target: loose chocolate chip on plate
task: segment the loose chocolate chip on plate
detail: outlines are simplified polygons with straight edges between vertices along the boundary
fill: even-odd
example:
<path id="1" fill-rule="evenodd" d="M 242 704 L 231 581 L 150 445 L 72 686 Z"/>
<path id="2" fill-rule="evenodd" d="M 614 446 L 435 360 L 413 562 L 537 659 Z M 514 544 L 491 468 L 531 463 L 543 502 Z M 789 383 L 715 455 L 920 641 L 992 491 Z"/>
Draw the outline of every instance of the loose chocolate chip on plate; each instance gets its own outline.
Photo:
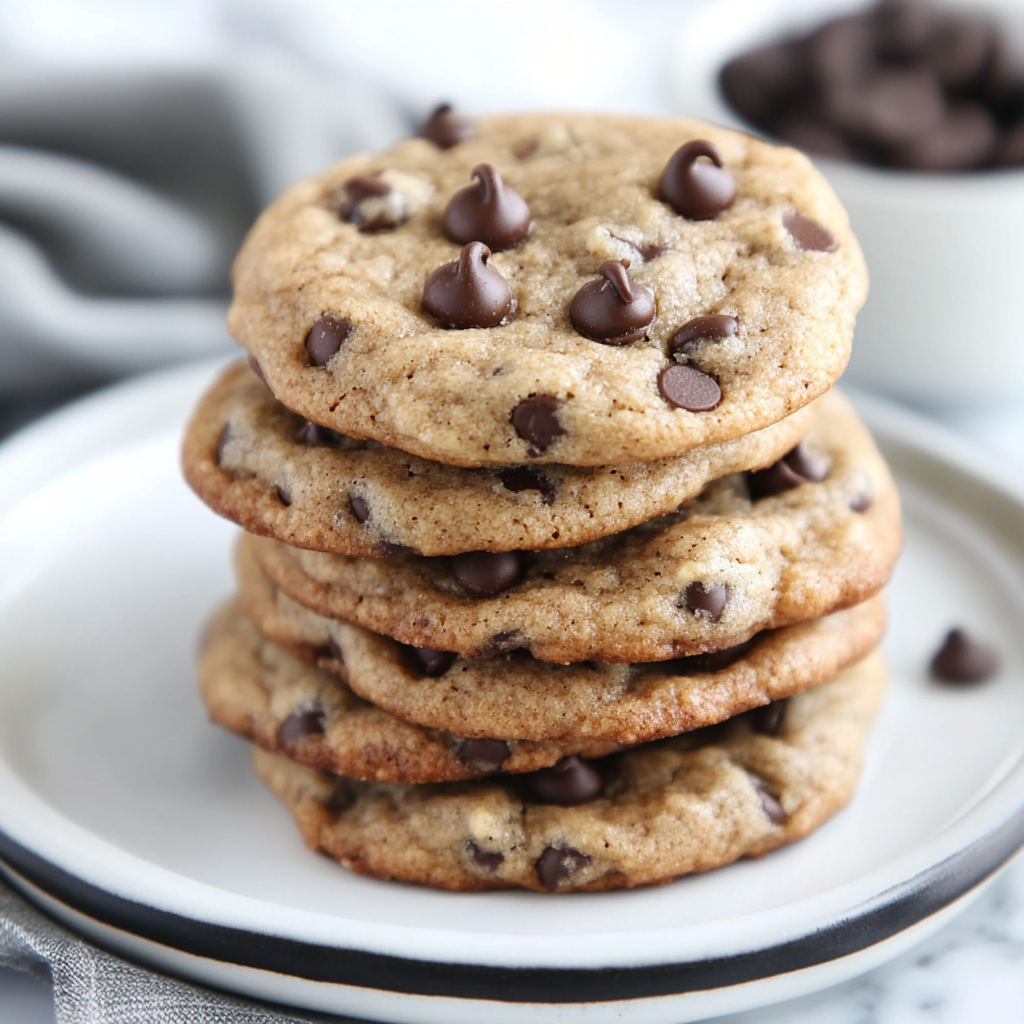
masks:
<path id="1" fill-rule="evenodd" d="M 711 623 L 717 623 L 720 619 L 726 605 L 729 594 L 729 589 L 727 585 L 721 585 L 708 587 L 701 581 L 692 581 L 684 591 L 682 607 L 696 614 L 704 614 Z"/>
<path id="2" fill-rule="evenodd" d="M 562 759 L 556 765 L 522 776 L 529 793 L 540 802 L 568 806 L 583 804 L 598 798 L 603 790 L 603 780 L 601 774 L 589 763 L 574 755 Z"/>
<path id="3" fill-rule="evenodd" d="M 489 328 L 499 325 L 511 311 L 513 302 L 511 290 L 502 275 L 486 264 L 492 252 L 482 242 L 472 241 L 463 248 L 458 260 L 443 265 L 431 273 L 425 282 L 422 303 L 424 309 L 444 326 L 452 329 Z"/>
<path id="4" fill-rule="evenodd" d="M 688 365 L 674 364 L 663 369 L 658 376 L 658 386 L 662 395 L 672 406 L 694 412 L 710 411 L 718 405 L 722 396 L 720 387 L 714 378 Z"/>
<path id="5" fill-rule="evenodd" d="M 349 495 L 349 507 L 352 514 L 361 525 L 370 519 L 371 514 L 369 504 L 363 497 L 356 495 Z"/>
<path id="6" fill-rule="evenodd" d="M 789 210 L 783 216 L 783 225 L 800 249 L 813 251 L 832 252 L 837 249 L 837 242 L 833 235 L 822 225 L 810 218 L 794 210 Z"/>
<path id="7" fill-rule="evenodd" d="M 486 597 L 495 595 L 509 588 L 519 582 L 523 574 L 522 559 L 518 551 L 492 553 L 488 552 L 470 552 L 457 555 L 450 560 L 453 576 L 463 589 L 473 596 Z"/>
<path id="8" fill-rule="evenodd" d="M 570 319 L 576 331 L 584 337 L 606 344 L 621 345 L 639 340 L 644 337 L 655 317 L 656 305 L 653 292 L 643 285 L 628 278 L 629 260 L 603 262 L 599 269 L 600 277 L 583 285 L 571 300 L 569 311 Z"/>
<path id="9" fill-rule="evenodd" d="M 985 681 L 998 671 L 1000 663 L 999 653 L 974 637 L 962 628 L 953 628 L 948 633 L 942 645 L 931 661 L 930 667 L 933 676 L 944 681 L 958 683 L 972 683 Z"/>
<path id="10" fill-rule="evenodd" d="M 773 824 L 782 825 L 787 822 L 788 816 L 776 796 L 764 780 L 752 775 L 751 780 L 754 790 L 758 794 L 764 813 Z"/>
<path id="11" fill-rule="evenodd" d="M 442 103 L 436 107 L 419 131 L 419 136 L 428 140 L 444 150 L 451 148 L 459 143 L 475 137 L 476 133 L 475 129 L 469 121 L 454 113 L 450 103 Z"/>
<path id="12" fill-rule="evenodd" d="M 669 343 L 669 350 L 671 354 L 681 353 L 685 354 L 694 349 L 700 341 L 707 340 L 715 341 L 735 336 L 738 332 L 738 321 L 736 317 L 722 314 L 709 314 L 693 318 L 681 326 L 675 333 Z"/>
<path id="13" fill-rule="evenodd" d="M 277 733 L 277 744 L 286 749 L 299 743 L 307 736 L 320 734 L 324 732 L 325 724 L 323 711 L 317 707 L 292 713 L 280 726 Z"/>
<path id="14" fill-rule="evenodd" d="M 819 482 L 824 479 L 827 473 L 827 467 L 824 460 L 816 458 L 801 442 L 781 459 L 765 469 L 751 472 L 748 476 L 748 483 L 751 499 L 755 501 L 775 495 L 809 482 Z"/>
<path id="15" fill-rule="evenodd" d="M 464 739 L 459 748 L 458 757 L 466 766 L 475 770 L 489 773 L 499 770 L 510 753 L 510 748 L 508 743 L 502 740 L 487 738 Z"/>
<path id="16" fill-rule="evenodd" d="M 678 214 L 690 220 L 710 219 L 732 206 L 736 196 L 736 188 L 733 176 L 727 168 L 717 147 L 708 140 L 694 140 L 681 146 L 669 160 L 660 179 L 658 192 L 659 198 L 669 203 Z"/>
<path id="17" fill-rule="evenodd" d="M 515 493 L 530 490 L 535 490 L 540 492 L 542 503 L 549 505 L 553 504 L 556 498 L 556 487 L 551 479 L 531 467 L 518 466 L 500 472 L 499 476 L 505 488 Z"/>
<path id="18" fill-rule="evenodd" d="M 542 885 L 550 892 L 556 891 L 562 883 L 567 881 L 581 868 L 592 862 L 590 857 L 571 847 L 565 845 L 556 847 L 550 846 L 545 849 L 536 863 L 537 876 Z"/>
<path id="19" fill-rule="evenodd" d="M 532 445 L 527 454 L 533 457 L 547 450 L 557 436 L 565 433 L 555 415 L 564 403 L 556 397 L 548 395 L 533 395 L 518 403 L 510 415 L 511 422 L 518 436 Z"/>
<path id="20" fill-rule="evenodd" d="M 504 855 L 500 852 L 494 852 L 485 850 L 472 840 L 467 840 L 467 848 L 477 864 L 487 870 L 494 871 L 503 863 Z"/>
<path id="21" fill-rule="evenodd" d="M 405 645 L 409 662 L 418 673 L 428 677 L 438 677 L 446 673 L 457 658 L 457 653 Z"/>
<path id="22" fill-rule="evenodd" d="M 749 711 L 749 717 L 753 731 L 767 736 L 778 736 L 783 727 L 789 702 L 789 698 L 783 698 Z"/>
<path id="23" fill-rule="evenodd" d="M 352 325 L 350 320 L 327 313 L 321 316 L 310 329 L 305 340 L 305 344 L 311 366 L 325 367 L 339 350 L 352 331 Z"/>
<path id="24" fill-rule="evenodd" d="M 447 205 L 443 220 L 444 232 L 449 239 L 461 245 L 478 240 L 495 252 L 512 248 L 528 236 L 532 221 L 529 206 L 519 193 L 507 186 L 495 168 L 485 163 L 473 168 L 472 177 L 477 179 L 477 184 L 466 187 L 454 195 Z"/>

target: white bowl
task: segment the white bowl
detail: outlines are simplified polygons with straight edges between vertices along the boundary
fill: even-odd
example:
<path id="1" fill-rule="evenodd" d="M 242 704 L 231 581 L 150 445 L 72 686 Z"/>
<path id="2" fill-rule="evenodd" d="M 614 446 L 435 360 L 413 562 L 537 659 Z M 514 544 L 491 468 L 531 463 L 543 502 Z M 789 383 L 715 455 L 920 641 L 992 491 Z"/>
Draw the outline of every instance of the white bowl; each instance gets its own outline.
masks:
<path id="1" fill-rule="evenodd" d="M 928 405 L 970 404 L 1024 397 L 1024 308 L 1022 280 L 1024 269 L 1024 169 L 945 174 L 885 170 L 813 157 L 844 204 L 866 257 L 871 278 L 870 295 L 859 317 L 849 377 L 860 384 Z M 728 106 L 718 87 L 718 72 L 729 59 L 758 45 L 803 32 L 840 13 L 865 8 L 865 3 L 839 0 L 716 0 L 695 14 L 672 52 L 672 88 L 679 112 L 747 130 L 755 130 Z M 951 7 L 991 10 L 1016 43 L 1024 34 L 1024 1 L 1008 0 L 992 3 L 957 0 Z"/>

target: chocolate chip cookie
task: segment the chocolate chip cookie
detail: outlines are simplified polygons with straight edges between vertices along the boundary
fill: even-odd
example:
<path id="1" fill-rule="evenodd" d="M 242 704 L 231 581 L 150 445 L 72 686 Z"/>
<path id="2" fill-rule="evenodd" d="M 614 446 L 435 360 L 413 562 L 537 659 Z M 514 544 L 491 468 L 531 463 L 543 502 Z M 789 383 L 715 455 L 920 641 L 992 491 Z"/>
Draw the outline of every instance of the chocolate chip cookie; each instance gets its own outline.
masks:
<path id="1" fill-rule="evenodd" d="M 803 445 L 770 469 L 754 474 L 734 474 L 712 482 L 686 509 L 581 547 L 534 553 L 474 553 L 435 559 L 407 556 L 390 561 L 302 551 L 265 538 L 243 537 L 270 580 L 286 595 L 324 617 L 348 621 L 411 645 L 481 658 L 523 648 L 543 661 L 634 663 L 686 656 L 740 644 L 757 632 L 811 619 L 864 601 L 884 586 L 899 550 L 901 535 L 898 497 L 883 459 L 844 398 L 829 393 Z"/>
<path id="2" fill-rule="evenodd" d="M 284 405 L 320 426 L 456 466 L 555 464 L 592 466 L 658 459 L 753 432 L 788 416 L 828 389 L 847 364 L 855 313 L 864 300 L 868 278 L 843 208 L 803 154 L 693 120 L 541 114 L 480 118 L 472 136 L 444 149 L 428 138 L 409 139 L 386 153 L 355 156 L 292 188 L 260 217 L 237 258 L 229 326 Z"/>
<path id="3" fill-rule="evenodd" d="M 536 550 L 578 545 L 674 510 L 719 475 L 769 466 L 797 445 L 806 433 L 815 415 L 816 402 L 757 432 L 652 462 L 635 462 L 596 470 L 565 466 L 465 469 L 441 465 L 370 441 L 356 441 L 303 419 L 283 407 L 247 367 L 231 366 L 201 401 L 186 434 L 183 459 L 187 480 L 207 504 L 253 533 L 272 537 L 294 546 L 349 555 L 377 557 L 405 549 L 428 556 L 453 555 L 468 551 Z"/>
<path id="4" fill-rule="evenodd" d="M 490 658 L 465 659 L 449 653 L 410 647 L 357 626 L 319 617 L 277 592 L 243 548 L 238 562 L 241 606 L 265 635 L 302 655 L 331 650 L 325 664 L 337 671 L 358 695 L 406 721 L 468 737 L 518 739 L 552 743 L 604 742 L 634 745 L 710 725 L 829 680 L 843 668 L 865 657 L 879 643 L 886 623 L 883 595 L 831 615 L 759 634 L 739 646 L 683 659 L 626 665 L 591 662 L 559 666 L 541 662 L 522 651 Z"/>
<path id="5" fill-rule="evenodd" d="M 309 847 L 327 853 L 357 873 L 460 891 L 516 887 L 552 892 L 617 889 L 666 882 L 680 875 L 722 866 L 744 856 L 758 856 L 810 833 L 848 802 L 855 788 L 867 734 L 885 689 L 884 664 L 877 653 L 828 682 L 788 700 L 783 715 L 742 715 L 725 724 L 585 764 L 572 759 L 555 770 L 516 778 L 418 786 L 364 782 L 324 774 L 256 749 L 254 756 L 256 771 L 292 812 Z"/>
<path id="6" fill-rule="evenodd" d="M 225 728 L 250 739 L 265 750 L 284 754 L 301 764 L 365 780 L 416 783 L 471 779 L 496 772 L 521 773 L 552 766 L 570 755 L 602 756 L 620 748 L 608 743 L 564 744 L 462 737 L 409 724 L 357 697 L 337 674 L 307 663 L 263 636 L 234 603 L 224 607 L 212 621 L 201 656 L 199 672 L 201 694 L 212 719 Z"/>

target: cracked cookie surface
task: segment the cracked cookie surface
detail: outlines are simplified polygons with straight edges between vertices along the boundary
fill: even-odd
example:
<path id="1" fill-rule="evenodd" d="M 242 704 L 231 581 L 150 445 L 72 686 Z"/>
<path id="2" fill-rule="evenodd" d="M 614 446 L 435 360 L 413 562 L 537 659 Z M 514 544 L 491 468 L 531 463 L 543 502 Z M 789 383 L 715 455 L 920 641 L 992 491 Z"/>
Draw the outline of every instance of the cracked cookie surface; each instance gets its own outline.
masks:
<path id="1" fill-rule="evenodd" d="M 867 273 L 845 212 L 824 179 L 801 153 L 698 121 L 609 116 L 537 114 L 479 119 L 475 137 L 443 150 L 423 139 L 409 139 L 385 153 L 354 156 L 283 194 L 257 221 L 236 260 L 229 328 L 255 358 L 275 395 L 289 408 L 319 424 L 454 466 L 547 463 L 602 465 L 663 458 L 697 446 L 742 436 L 784 418 L 827 390 L 847 365 L 855 313 L 866 297 Z M 444 232 L 444 210 L 481 164 L 492 165 L 529 206 L 533 229 L 519 245 L 490 255 L 485 270 L 511 292 L 511 309 L 496 326 L 449 329 L 424 309 L 424 284 L 437 269 L 463 257 Z M 573 298 L 607 263 L 629 259 L 629 279 L 653 294 L 654 316 L 641 339 L 607 345 L 579 334 L 569 316 Z M 710 219 L 688 220 L 659 197 L 659 179 L 673 153 L 694 138 L 708 140 L 719 150 L 738 190 L 733 204 Z M 666 369 L 681 361 L 717 382 L 721 402 L 701 413 L 674 406 L 661 386 Z M 370 230 L 352 214 L 353 189 L 373 180 L 399 212 Z M 672 351 L 672 338 L 695 317 L 734 316 L 737 333 Z M 790 229 L 794 212 L 821 225 L 834 244 L 828 251 L 808 249 Z M 530 425 L 516 413 L 524 401 L 540 416 Z"/>

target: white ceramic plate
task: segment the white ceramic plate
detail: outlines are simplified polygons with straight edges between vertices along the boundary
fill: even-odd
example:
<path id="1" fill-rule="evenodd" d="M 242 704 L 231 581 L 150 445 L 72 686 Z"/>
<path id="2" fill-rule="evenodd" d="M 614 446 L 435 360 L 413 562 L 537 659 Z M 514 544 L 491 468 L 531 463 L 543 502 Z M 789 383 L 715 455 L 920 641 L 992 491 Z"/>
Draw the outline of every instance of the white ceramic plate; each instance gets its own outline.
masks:
<path id="1" fill-rule="evenodd" d="M 56 916 L 115 951 L 206 983 L 277 1001 L 376 1019 L 416 1022 L 633 1019 L 667 1024 L 731 1011 L 811 991 L 872 966 L 939 924 L 1024 841 L 1024 668 L 1020 624 L 1024 619 L 1024 501 L 962 445 L 907 415 L 867 401 L 861 406 L 896 471 L 906 504 L 907 545 L 891 589 L 891 692 L 869 746 L 865 775 L 854 803 L 812 837 L 788 849 L 658 889 L 552 897 L 528 893 L 450 894 L 361 878 L 305 851 L 289 815 L 250 773 L 244 744 L 208 725 L 194 687 L 194 651 L 204 618 L 231 589 L 228 554 L 234 529 L 207 511 L 181 483 L 178 466 L 179 425 L 213 369 L 209 365 L 150 378 L 73 407 L 24 433 L 0 452 L 0 849 L 7 876 Z M 944 688 L 927 680 L 925 664 L 947 626 L 962 622 L 998 644 L 1006 662 L 998 678 L 975 689 Z"/>

